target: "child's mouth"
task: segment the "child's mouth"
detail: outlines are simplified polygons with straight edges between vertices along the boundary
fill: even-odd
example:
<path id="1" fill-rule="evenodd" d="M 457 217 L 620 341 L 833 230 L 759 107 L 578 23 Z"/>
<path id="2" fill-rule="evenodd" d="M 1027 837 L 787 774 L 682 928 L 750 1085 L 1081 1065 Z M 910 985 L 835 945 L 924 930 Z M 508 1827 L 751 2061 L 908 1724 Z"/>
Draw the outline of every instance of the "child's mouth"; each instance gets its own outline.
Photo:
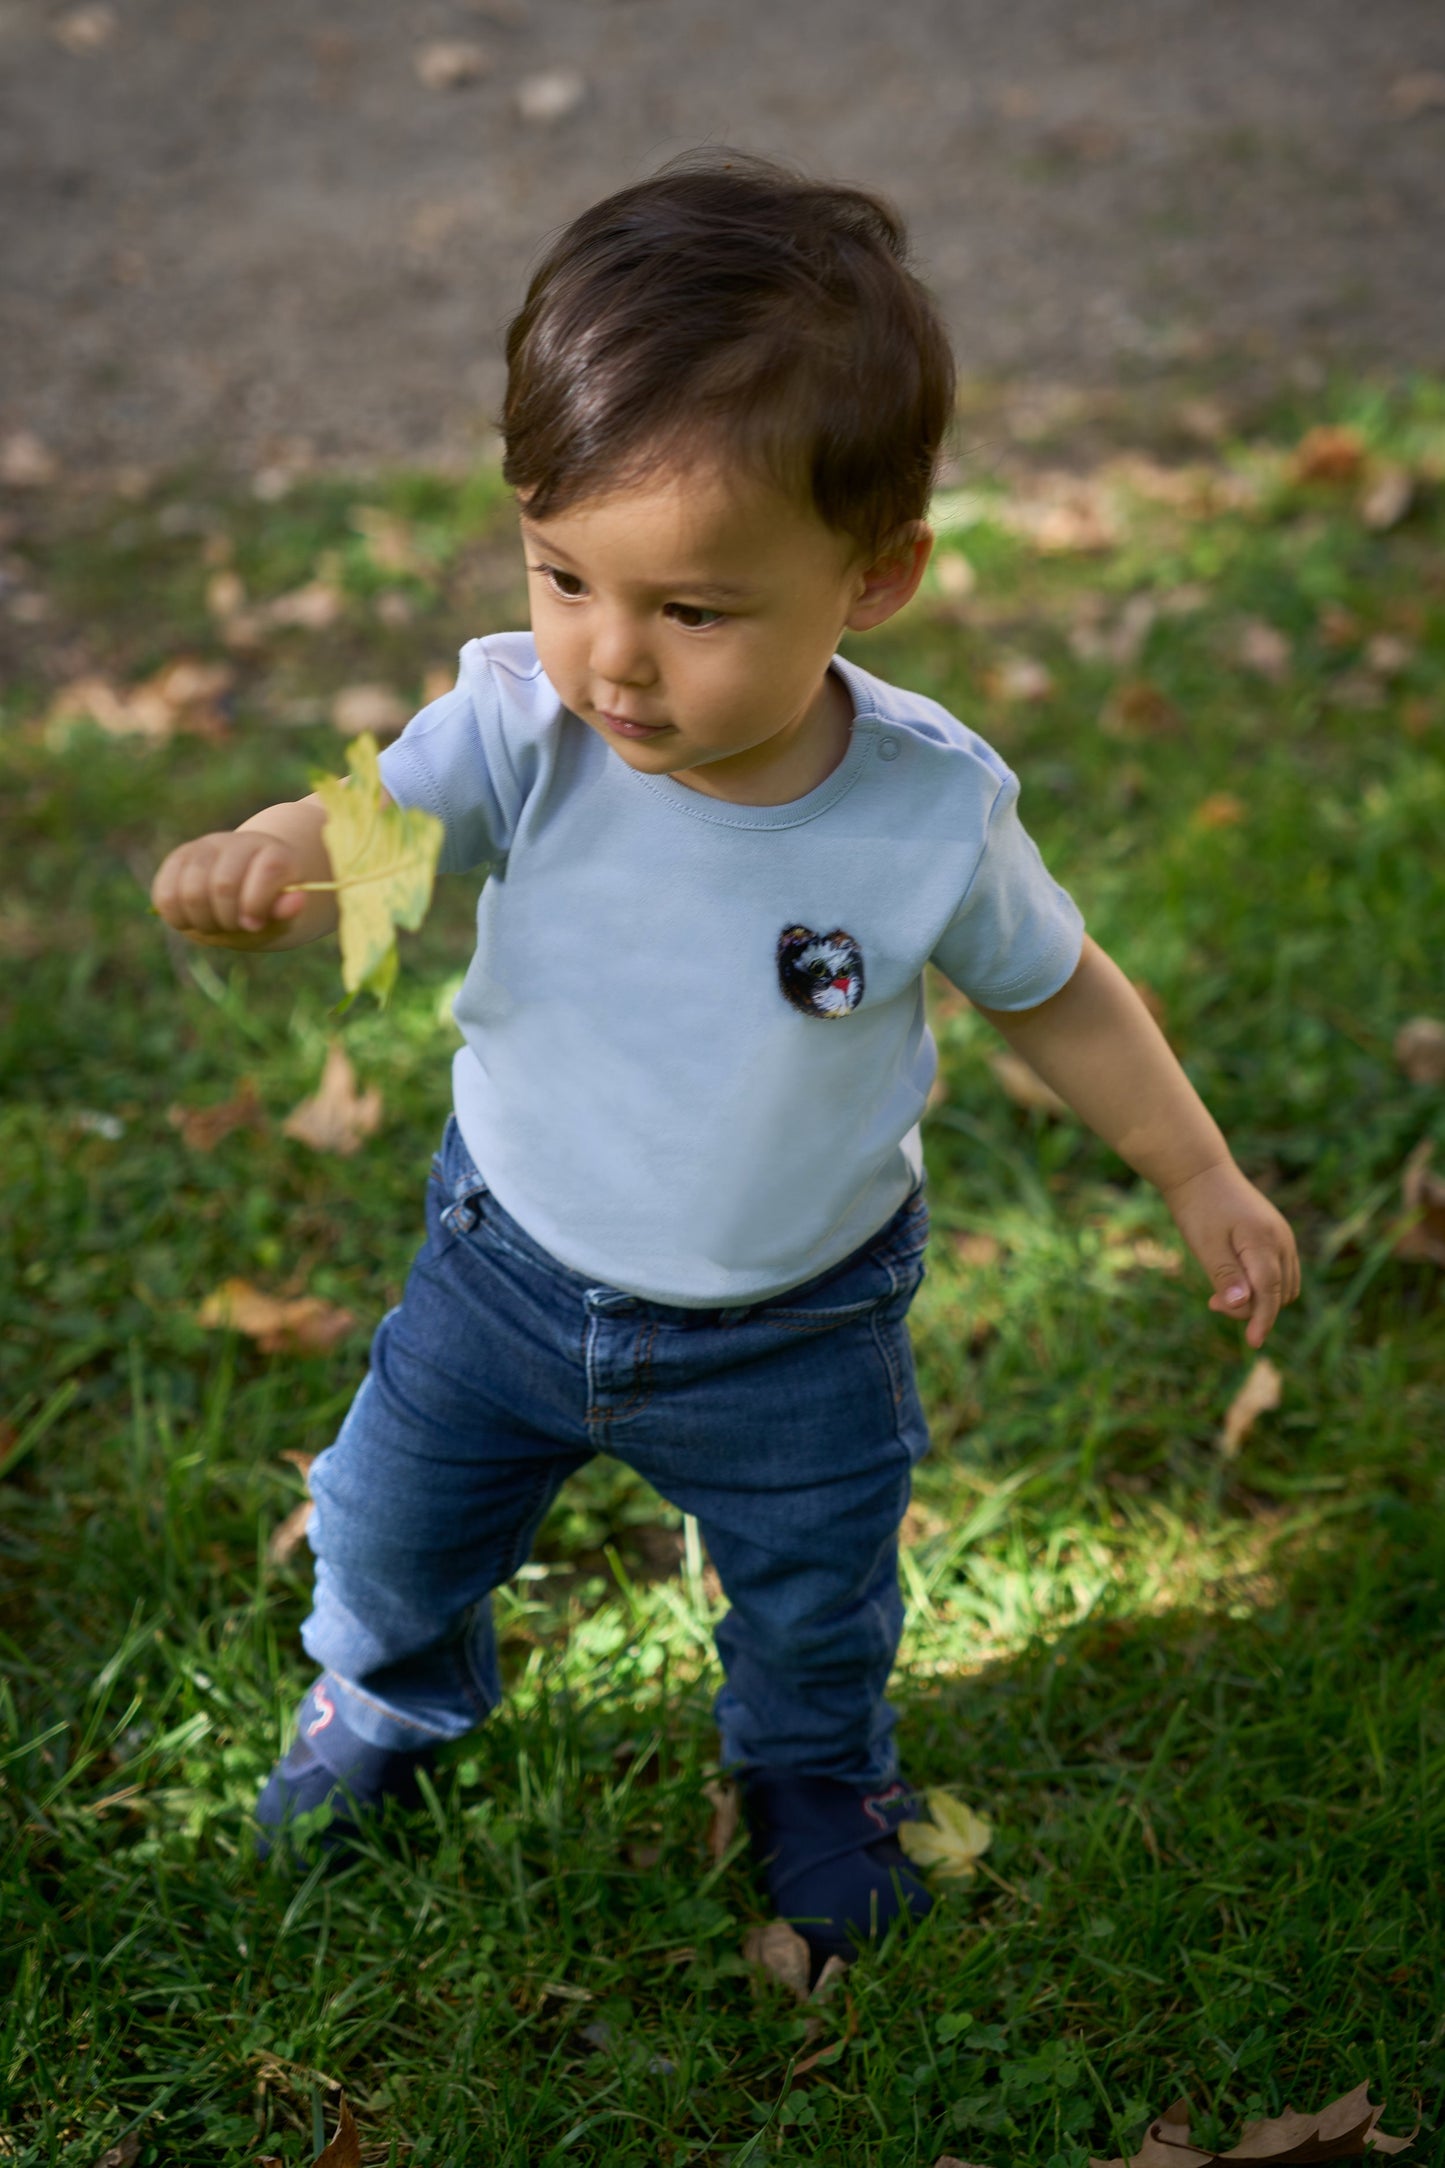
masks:
<path id="1" fill-rule="evenodd" d="M 667 732 L 672 726 L 666 723 L 656 724 L 643 723 L 602 710 L 597 711 L 609 730 L 626 737 L 641 739 L 654 738 Z"/>

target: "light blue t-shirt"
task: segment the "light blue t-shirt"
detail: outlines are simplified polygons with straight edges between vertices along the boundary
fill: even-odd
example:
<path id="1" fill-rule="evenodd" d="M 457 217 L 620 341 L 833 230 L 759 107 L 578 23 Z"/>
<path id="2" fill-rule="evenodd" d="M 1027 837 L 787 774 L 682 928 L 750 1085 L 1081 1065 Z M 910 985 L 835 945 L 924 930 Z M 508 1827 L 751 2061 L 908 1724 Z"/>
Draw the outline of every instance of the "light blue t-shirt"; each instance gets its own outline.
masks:
<path id="1" fill-rule="evenodd" d="M 465 1041 L 454 1059 L 454 1109 L 467 1147 L 501 1204 L 556 1258 L 594 1282 L 686 1307 L 730 1306 L 765 1299 L 832 1267 L 884 1225 L 920 1178 L 919 1123 L 937 1062 L 924 1014 L 922 971 L 931 958 L 966 995 L 1000 1010 L 1034 1007 L 1067 983 L 1080 957 L 1083 921 L 1018 821 L 1018 782 L 996 752 L 938 705 L 835 660 L 856 712 L 844 761 L 804 798 L 774 806 L 735 805 L 631 768 L 559 701 L 526 633 L 468 642 L 455 690 L 423 709 L 381 757 L 383 783 L 399 805 L 424 807 L 446 825 L 442 870 L 490 869 L 478 903 L 477 949 L 453 1009 Z"/>

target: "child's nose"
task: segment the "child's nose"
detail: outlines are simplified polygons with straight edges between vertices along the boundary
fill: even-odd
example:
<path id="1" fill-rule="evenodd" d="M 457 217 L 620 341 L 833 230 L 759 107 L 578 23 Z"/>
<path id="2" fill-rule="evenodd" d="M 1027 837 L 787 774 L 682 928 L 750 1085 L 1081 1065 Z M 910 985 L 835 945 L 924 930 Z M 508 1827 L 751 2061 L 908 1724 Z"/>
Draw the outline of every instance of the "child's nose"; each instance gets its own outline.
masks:
<path id="1" fill-rule="evenodd" d="M 619 685 L 650 684 L 656 673 L 642 627 L 622 615 L 605 621 L 595 630 L 591 658 L 594 675 L 604 683 Z"/>

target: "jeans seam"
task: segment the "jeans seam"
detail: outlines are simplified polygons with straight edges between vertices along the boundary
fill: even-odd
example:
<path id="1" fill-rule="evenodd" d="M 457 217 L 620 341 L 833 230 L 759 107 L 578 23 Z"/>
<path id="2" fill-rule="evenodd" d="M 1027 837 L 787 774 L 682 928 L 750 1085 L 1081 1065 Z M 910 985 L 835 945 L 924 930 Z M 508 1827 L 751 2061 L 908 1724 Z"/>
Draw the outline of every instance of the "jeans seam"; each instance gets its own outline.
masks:
<path id="1" fill-rule="evenodd" d="M 653 1352 L 659 1328 L 658 1320 L 650 1320 L 635 1344 L 635 1358 L 639 1387 L 627 1401 L 614 1404 L 603 1403 L 599 1398 L 595 1367 L 593 1358 L 600 1319 L 589 1316 L 585 1341 L 587 1404 L 584 1418 L 589 1428 L 598 1423 L 605 1432 L 612 1423 L 630 1418 L 643 1410 L 654 1398 L 655 1386 L 652 1369 Z"/>

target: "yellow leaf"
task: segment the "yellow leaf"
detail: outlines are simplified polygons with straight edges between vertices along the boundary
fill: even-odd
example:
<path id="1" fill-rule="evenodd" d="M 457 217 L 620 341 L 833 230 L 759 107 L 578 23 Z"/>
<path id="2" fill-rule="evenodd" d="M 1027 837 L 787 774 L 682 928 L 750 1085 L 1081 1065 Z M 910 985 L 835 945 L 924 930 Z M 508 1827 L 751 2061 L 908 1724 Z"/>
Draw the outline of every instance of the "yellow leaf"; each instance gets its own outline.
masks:
<path id="1" fill-rule="evenodd" d="M 396 977 L 395 929 L 417 930 L 430 903 L 444 831 L 441 823 L 422 810 L 403 810 L 383 801 L 376 740 L 363 732 L 348 750 L 350 779 L 317 777 L 314 785 L 328 815 L 321 834 L 334 874 L 334 885 L 338 897 L 343 984 L 350 995 L 365 986 L 384 1004 Z"/>
<path id="2" fill-rule="evenodd" d="M 993 1831 L 989 1821 L 941 1789 L 931 1789 L 925 1796 L 933 1822 L 905 1821 L 898 1826 L 897 1834 L 905 1855 L 918 1866 L 936 1868 L 942 1877 L 963 1880 L 973 1879 L 977 1861 L 991 1844 Z"/>

